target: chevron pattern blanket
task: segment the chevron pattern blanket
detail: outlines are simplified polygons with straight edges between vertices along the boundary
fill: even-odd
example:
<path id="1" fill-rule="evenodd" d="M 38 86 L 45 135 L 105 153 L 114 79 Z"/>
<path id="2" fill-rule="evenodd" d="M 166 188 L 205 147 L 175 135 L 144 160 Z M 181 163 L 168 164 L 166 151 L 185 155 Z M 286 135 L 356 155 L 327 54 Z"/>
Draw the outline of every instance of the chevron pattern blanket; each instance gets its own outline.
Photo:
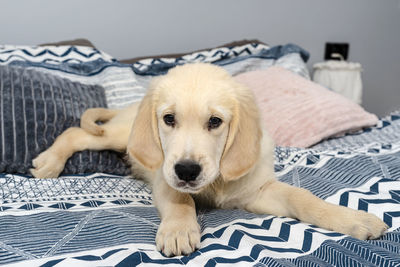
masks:
<path id="1" fill-rule="evenodd" d="M 378 125 L 360 132 L 324 142 L 310 149 L 277 147 L 275 151 L 275 170 L 280 180 L 293 185 L 306 188 L 329 202 L 374 213 L 390 226 L 388 233 L 378 240 L 362 241 L 289 218 L 253 214 L 238 210 L 198 210 L 198 221 L 202 228 L 201 249 L 189 255 L 170 258 L 165 257 L 156 250 L 154 241 L 159 221 L 158 215 L 153 203 L 150 189 L 143 183 L 128 176 L 99 173 L 80 175 L 65 175 L 57 179 L 32 179 L 28 175 L 0 174 L 0 254 L 0 264 L 12 266 L 135 266 L 140 265 L 197 266 L 400 266 L 400 150 L 400 110 L 382 119 Z M 133 67 L 120 64 L 104 53 L 91 48 L 35 48 L 20 48 L 0 47 L 0 63 L 40 68 L 45 72 L 55 72 L 70 79 L 93 83 L 101 81 L 107 92 L 110 103 L 121 97 L 121 88 L 138 87 L 141 95 L 142 80 L 135 71 L 135 67 L 143 71 L 157 69 L 144 67 L 148 62 Z M 254 59 L 271 60 L 257 56 L 257 46 L 251 46 L 240 52 L 240 48 L 225 48 L 222 52 L 245 54 L 244 61 L 237 60 L 237 55 L 230 61 L 224 61 L 229 68 L 239 71 L 239 67 L 248 66 L 245 60 Z M 85 72 L 76 68 L 77 64 L 84 67 Z M 300 58 L 301 49 L 293 52 Z M 117 77 L 128 79 L 119 82 Z M 204 55 L 195 58 L 210 58 Z M 123 85 L 115 90 L 118 83 Z M 165 65 L 157 70 L 163 71 Z M 138 96 L 129 96 L 131 100 Z"/>

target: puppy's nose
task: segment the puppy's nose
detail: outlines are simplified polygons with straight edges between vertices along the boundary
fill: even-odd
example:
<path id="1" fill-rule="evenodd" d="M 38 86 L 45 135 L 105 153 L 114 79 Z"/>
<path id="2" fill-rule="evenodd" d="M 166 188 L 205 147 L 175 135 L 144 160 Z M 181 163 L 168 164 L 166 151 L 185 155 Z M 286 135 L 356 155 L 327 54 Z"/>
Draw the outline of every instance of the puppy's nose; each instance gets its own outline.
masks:
<path id="1" fill-rule="evenodd" d="M 188 160 L 184 160 L 186 161 L 181 161 L 177 163 L 174 167 L 175 168 L 175 172 L 179 178 L 179 179 L 187 182 L 192 181 L 193 181 L 197 178 L 201 171 L 201 166 L 195 162 Z"/>

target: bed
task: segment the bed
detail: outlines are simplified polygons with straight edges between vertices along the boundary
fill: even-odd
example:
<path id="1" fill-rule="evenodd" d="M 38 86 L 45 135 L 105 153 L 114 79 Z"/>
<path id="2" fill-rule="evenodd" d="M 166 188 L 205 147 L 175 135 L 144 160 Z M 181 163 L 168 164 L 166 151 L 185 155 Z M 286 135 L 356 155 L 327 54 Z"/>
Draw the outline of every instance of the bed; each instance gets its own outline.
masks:
<path id="1" fill-rule="evenodd" d="M 143 58 L 129 61 L 120 61 L 95 47 L 63 44 L 39 46 L 0 46 L 0 134 L 0 264 L 12 266 L 134 266 L 138 265 L 243 266 L 400 266 L 400 109 L 380 119 L 365 113 L 374 121 L 348 130 L 339 129 L 333 134 L 321 136 L 305 149 L 280 142 L 275 150 L 275 172 L 280 180 L 295 186 L 303 187 L 329 202 L 373 213 L 385 221 L 390 228 L 384 236 L 376 240 L 362 241 L 289 218 L 254 214 L 239 210 L 198 210 L 198 220 L 202 231 L 201 248 L 190 255 L 167 258 L 155 249 L 155 235 L 160 222 L 156 209 L 152 203 L 151 189 L 140 180 L 133 179 L 123 155 L 109 151 L 96 152 L 86 151 L 76 154 L 69 160 L 61 177 L 53 179 L 34 179 L 29 174 L 32 158 L 47 147 L 62 130 L 79 123 L 79 116 L 86 108 L 95 106 L 121 108 L 141 99 L 151 78 L 165 73 L 170 67 L 190 62 L 208 62 L 222 66 L 235 76 L 250 72 L 279 66 L 304 80 L 310 80 L 305 62 L 308 58 L 308 52 L 296 45 L 292 44 L 271 47 L 260 42 L 246 41 L 180 55 Z M 320 125 L 324 120 L 313 114 L 310 118 Z"/>

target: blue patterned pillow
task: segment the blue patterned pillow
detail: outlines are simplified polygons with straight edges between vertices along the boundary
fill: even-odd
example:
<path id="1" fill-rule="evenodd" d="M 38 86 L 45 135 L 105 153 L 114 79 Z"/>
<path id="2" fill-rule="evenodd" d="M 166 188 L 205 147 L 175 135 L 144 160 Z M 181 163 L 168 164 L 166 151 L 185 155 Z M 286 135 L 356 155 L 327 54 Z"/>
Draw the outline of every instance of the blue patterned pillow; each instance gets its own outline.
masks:
<path id="1" fill-rule="evenodd" d="M 106 107 L 104 89 L 98 85 L 87 85 L 76 82 L 32 68 L 7 66 L 0 66 L 0 172 L 28 174 L 32 159 L 50 146 L 58 135 L 71 126 L 79 126 L 79 120 L 82 113 L 87 109 L 93 107 Z M 97 152 L 93 151 L 84 151 L 75 154 L 68 160 L 63 173 L 68 174 L 99 172 L 122 174 L 128 173 L 128 169 L 122 159 L 124 155 L 110 151 Z"/>

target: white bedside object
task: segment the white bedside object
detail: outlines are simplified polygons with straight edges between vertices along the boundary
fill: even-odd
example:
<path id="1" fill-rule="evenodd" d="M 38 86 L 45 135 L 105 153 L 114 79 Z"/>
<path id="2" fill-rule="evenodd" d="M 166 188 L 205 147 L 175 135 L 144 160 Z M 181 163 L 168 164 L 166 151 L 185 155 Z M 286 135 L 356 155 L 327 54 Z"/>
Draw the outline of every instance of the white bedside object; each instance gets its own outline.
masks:
<path id="1" fill-rule="evenodd" d="M 314 70 L 313 77 L 313 81 L 322 85 L 350 99 L 359 104 L 361 104 L 362 100 L 362 83 L 361 76 L 362 68 L 360 63 L 347 62 L 347 61 L 328 60 L 324 62 L 314 64 L 313 68 Z"/>

